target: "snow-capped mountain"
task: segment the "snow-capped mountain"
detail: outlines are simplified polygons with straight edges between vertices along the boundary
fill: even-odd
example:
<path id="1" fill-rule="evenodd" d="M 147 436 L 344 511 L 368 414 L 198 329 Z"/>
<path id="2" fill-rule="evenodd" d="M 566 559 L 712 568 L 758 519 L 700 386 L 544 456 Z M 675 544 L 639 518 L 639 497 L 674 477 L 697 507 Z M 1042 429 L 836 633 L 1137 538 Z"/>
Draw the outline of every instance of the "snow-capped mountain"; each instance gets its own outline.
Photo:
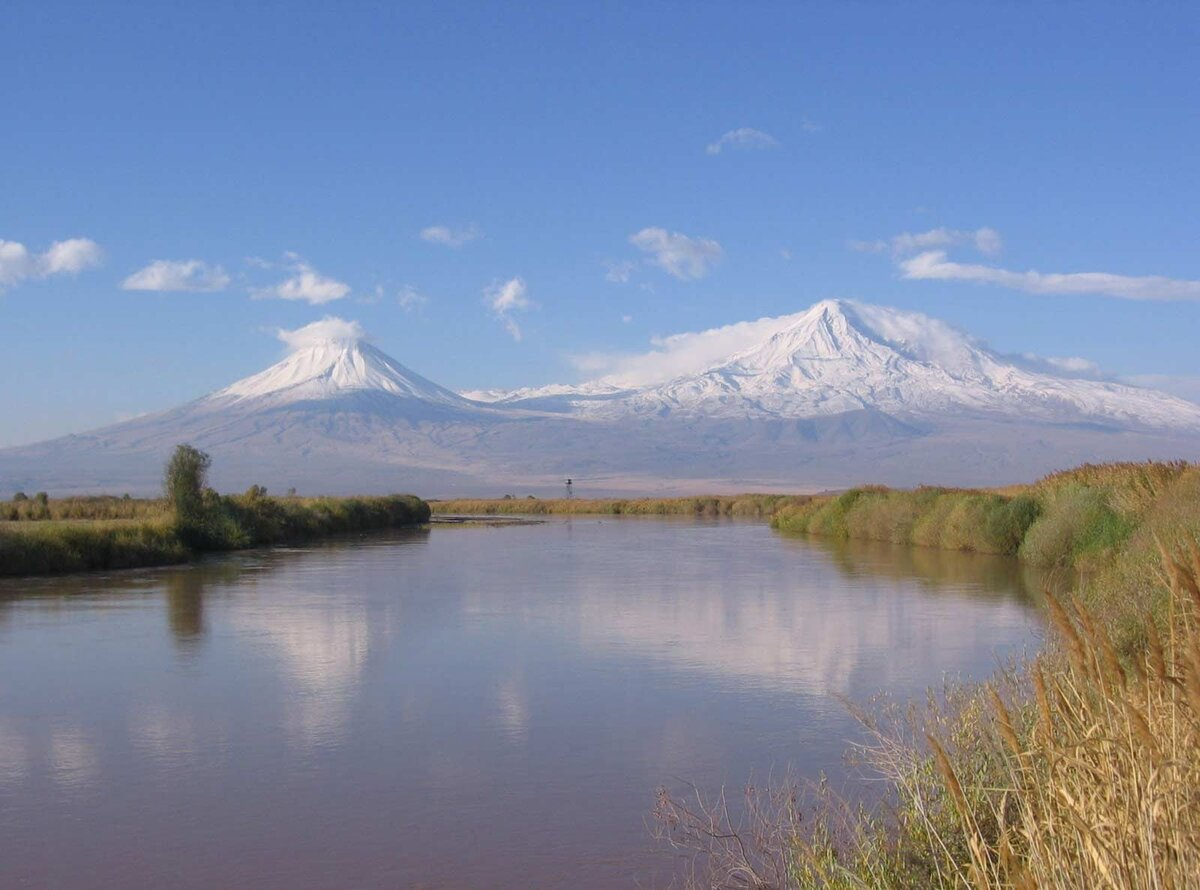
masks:
<path id="1" fill-rule="evenodd" d="M 260 373 L 243 379 L 202 399 L 200 405 L 212 409 L 251 404 L 257 407 L 337 400 L 356 395 L 371 394 L 382 397 L 381 405 L 390 397 L 396 410 L 441 407 L 470 412 L 479 410 L 481 406 L 416 374 L 361 339 L 339 337 L 314 341 L 293 352 L 283 360 Z"/>
<path id="2" fill-rule="evenodd" d="M 904 419 L 975 416 L 1066 423 L 1091 422 L 1125 428 L 1200 430 L 1200 406 L 1166 394 L 1112 382 L 1049 373 L 1026 358 L 1004 357 L 952 326 L 920 314 L 838 300 L 826 300 L 804 312 L 777 319 L 760 342 L 698 370 L 664 382 L 624 388 L 605 378 L 582 386 L 480 394 L 494 403 L 575 411 L 584 415 L 615 419 L 628 415 L 724 418 L 812 418 L 873 409 Z"/>
<path id="3" fill-rule="evenodd" d="M 570 475 L 595 492 L 826 488 L 861 482 L 979 484 L 1013 482 L 1086 460 L 1200 457 L 1200 405 L 1150 390 L 1067 373 L 1047 361 L 998 354 L 962 331 L 924 315 L 830 299 L 797 314 L 732 326 L 737 336 L 678 359 L 589 381 L 505 392 L 454 393 L 404 367 L 364 340 L 357 325 L 328 319 L 287 337 L 291 352 L 278 364 L 186 405 L 88 433 L 0 452 L 0 490 L 143 491 L 156 489 L 162 462 L 176 444 L 187 441 L 213 454 L 215 484 L 228 489 L 256 483 L 311 492 L 411 490 L 428 495 L 555 491 L 560 478 Z"/>

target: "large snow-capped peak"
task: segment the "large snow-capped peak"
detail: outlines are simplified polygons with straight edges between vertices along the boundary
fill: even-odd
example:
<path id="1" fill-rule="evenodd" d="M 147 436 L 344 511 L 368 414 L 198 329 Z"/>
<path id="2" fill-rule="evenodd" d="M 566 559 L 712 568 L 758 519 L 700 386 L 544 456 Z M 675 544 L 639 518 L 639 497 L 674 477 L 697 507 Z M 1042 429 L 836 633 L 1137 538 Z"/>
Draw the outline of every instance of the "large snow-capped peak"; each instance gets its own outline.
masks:
<path id="1" fill-rule="evenodd" d="M 334 399 L 353 394 L 367 393 L 458 408 L 478 407 L 468 400 L 408 369 L 359 337 L 339 336 L 311 340 L 301 344 L 281 361 L 259 373 L 243 379 L 206 397 L 205 402 L 231 404 L 251 401 L 278 404 Z"/>
<path id="2" fill-rule="evenodd" d="M 1175 397 L 1106 380 L 1086 379 L 1052 372 L 1049 365 L 1000 354 L 951 325 L 921 314 L 843 300 L 825 300 L 802 312 L 752 323 L 753 343 L 665 381 L 613 389 L 619 374 L 573 388 L 547 387 L 496 400 L 531 407 L 551 407 L 609 419 L 629 414 L 646 416 L 810 418 L 870 409 L 908 418 L 989 415 L 1056 423 L 1093 422 L 1117 426 L 1200 429 L 1200 406 Z"/>

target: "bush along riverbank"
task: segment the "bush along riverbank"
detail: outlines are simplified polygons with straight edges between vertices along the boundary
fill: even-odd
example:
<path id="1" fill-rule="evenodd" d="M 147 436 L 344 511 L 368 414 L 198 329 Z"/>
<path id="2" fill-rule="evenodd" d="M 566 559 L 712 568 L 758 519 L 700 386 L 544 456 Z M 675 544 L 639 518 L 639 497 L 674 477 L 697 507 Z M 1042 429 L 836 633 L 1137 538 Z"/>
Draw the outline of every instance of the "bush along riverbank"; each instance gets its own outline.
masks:
<path id="1" fill-rule="evenodd" d="M 882 702 L 858 713 L 867 738 L 851 752 L 869 784 L 861 798 L 846 799 L 823 786 L 788 781 L 746 789 L 744 800 L 676 798 L 660 789 L 655 821 L 659 838 L 698 856 L 694 886 L 709 888 L 973 888 L 977 890 L 1089 890 L 1093 888 L 1191 888 L 1200 874 L 1200 468 L 1180 462 L 1086 466 L 1003 492 L 922 489 L 905 493 L 871 487 L 780 509 L 772 523 L 783 530 L 1012 554 L 1037 565 L 1068 570 L 1076 576 L 1074 594 L 1047 598 L 1050 633 L 1045 651 L 1032 661 L 1010 665 L 986 683 L 953 684 L 918 703 Z"/>
<path id="2" fill-rule="evenodd" d="M 781 505 L 771 518 L 772 526 L 782 531 L 1012 555 L 1033 566 L 1072 577 L 1080 597 L 1113 634 L 1120 651 L 1131 652 L 1146 644 L 1143 611 L 1164 621 L 1168 603 L 1167 589 L 1155 581 L 1161 545 L 1175 547 L 1200 538 L 1200 466 L 1183 462 L 1148 462 L 1084 466 L 1047 477 L 1033 484 L 996 492 L 937 488 L 897 490 L 875 487 L 856 488 L 841 494 Z"/>
<path id="3" fill-rule="evenodd" d="M 235 550 L 312 539 L 330 535 L 400 527 L 429 521 L 429 505 L 413 495 L 336 498 L 275 498 L 257 485 L 241 495 L 220 495 L 205 484 L 211 459 L 206 454 L 186 445 L 177 448 L 165 472 L 166 499 L 146 501 L 119 498 L 17 499 L 19 519 L 4 521 L 0 513 L 0 575 L 15 576 L 154 566 L 184 562 L 204 552 Z M 28 501 L 41 504 L 39 510 L 23 506 Z"/>

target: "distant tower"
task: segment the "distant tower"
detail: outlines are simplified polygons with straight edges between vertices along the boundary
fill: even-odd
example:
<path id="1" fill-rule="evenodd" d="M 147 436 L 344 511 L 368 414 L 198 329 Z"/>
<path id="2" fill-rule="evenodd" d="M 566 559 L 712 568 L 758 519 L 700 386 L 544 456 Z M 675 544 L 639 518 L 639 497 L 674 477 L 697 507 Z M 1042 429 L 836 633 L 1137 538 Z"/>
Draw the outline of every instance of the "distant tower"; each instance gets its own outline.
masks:
<path id="1" fill-rule="evenodd" d="M 571 478 L 567 478 L 565 483 L 566 493 L 566 499 L 573 499 L 573 481 Z"/>

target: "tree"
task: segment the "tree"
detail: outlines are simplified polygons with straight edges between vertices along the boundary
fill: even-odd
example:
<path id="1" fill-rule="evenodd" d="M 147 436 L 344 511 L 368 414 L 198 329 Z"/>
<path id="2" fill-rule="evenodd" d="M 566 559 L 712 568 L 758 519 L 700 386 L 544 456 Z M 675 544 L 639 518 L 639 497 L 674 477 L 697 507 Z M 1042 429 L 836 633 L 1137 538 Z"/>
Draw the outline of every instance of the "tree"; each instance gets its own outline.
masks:
<path id="1" fill-rule="evenodd" d="M 19 491 L 14 494 L 12 499 L 14 503 L 27 501 L 28 497 L 23 491 Z"/>
<path id="2" fill-rule="evenodd" d="M 166 466 L 164 477 L 165 494 L 175 512 L 177 523 L 190 524 L 201 519 L 203 512 L 203 495 L 211 462 L 210 455 L 187 444 L 177 446 Z"/>

